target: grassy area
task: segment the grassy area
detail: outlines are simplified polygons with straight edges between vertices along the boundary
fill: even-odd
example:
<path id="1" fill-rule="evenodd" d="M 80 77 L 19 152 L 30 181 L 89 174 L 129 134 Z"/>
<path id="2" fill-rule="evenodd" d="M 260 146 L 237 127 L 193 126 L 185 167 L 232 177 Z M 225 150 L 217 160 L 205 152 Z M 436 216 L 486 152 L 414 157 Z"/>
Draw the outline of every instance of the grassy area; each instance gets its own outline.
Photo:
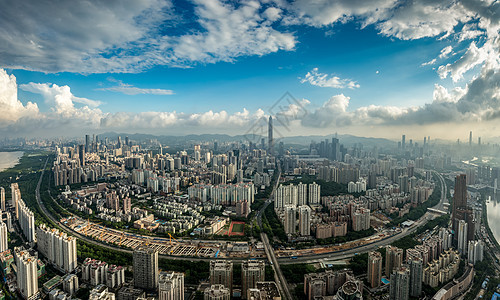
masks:
<path id="1" fill-rule="evenodd" d="M 293 264 L 281 265 L 281 270 L 288 283 L 298 284 L 304 282 L 304 275 L 310 273 L 312 273 L 316 271 L 316 269 L 313 265 L 309 264 L 305 264 L 301 263 L 303 264 Z"/>
<path id="2" fill-rule="evenodd" d="M 244 231 L 244 225 L 246 224 L 238 223 L 233 223 L 232 232 L 237 233 L 243 233 Z"/>

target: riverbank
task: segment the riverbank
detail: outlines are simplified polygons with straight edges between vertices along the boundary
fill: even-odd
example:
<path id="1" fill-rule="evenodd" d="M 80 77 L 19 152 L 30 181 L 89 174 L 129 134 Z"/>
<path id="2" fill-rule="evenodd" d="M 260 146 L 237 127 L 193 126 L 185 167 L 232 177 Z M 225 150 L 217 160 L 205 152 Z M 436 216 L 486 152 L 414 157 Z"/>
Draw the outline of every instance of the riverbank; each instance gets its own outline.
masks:
<path id="1" fill-rule="evenodd" d="M 499 250 L 500 252 L 500 245 L 497 240 L 490 228 L 489 226 L 488 219 L 487 207 L 486 200 L 484 199 L 482 204 L 483 206 L 483 217 L 482 215 L 484 225 L 487 233 L 490 239 L 491 240 L 492 240 L 498 251 Z"/>
<path id="2" fill-rule="evenodd" d="M 14 167 L 18 164 L 24 153 L 23 151 L 11 151 L 13 152 L 7 151 L 9 152 L 0 152 L 0 172 L 2 172 L 6 170 Z"/>

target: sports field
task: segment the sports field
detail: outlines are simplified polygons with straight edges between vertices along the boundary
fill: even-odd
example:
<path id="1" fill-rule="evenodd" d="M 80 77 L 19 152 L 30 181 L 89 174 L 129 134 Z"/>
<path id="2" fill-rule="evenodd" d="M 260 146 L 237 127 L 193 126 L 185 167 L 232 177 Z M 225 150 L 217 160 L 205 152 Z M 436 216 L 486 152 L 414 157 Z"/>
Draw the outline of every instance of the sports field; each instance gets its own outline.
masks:
<path id="1" fill-rule="evenodd" d="M 229 230 L 229 236 L 238 235 L 243 236 L 244 234 L 244 227 L 245 223 L 243 222 L 231 222 L 231 224 Z"/>

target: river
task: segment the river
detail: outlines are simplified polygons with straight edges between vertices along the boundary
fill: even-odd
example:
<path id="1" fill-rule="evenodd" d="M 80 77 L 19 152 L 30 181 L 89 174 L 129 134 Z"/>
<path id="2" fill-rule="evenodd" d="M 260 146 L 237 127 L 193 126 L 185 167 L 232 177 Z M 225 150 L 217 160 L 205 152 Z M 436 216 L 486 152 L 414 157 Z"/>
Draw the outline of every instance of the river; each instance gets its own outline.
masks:
<path id="1" fill-rule="evenodd" d="M 22 151 L 15 151 L 13 152 L 0 152 L 0 172 L 5 170 L 6 169 L 13 167 L 18 164 L 19 160 L 23 156 L 24 152 Z"/>
<path id="2" fill-rule="evenodd" d="M 491 195 L 491 199 L 487 202 L 487 214 L 488 224 L 496 240 L 500 243 L 500 196 L 497 191 L 497 193 L 496 198 L 493 193 L 489 193 L 486 197 L 487 200 L 490 194 Z"/>

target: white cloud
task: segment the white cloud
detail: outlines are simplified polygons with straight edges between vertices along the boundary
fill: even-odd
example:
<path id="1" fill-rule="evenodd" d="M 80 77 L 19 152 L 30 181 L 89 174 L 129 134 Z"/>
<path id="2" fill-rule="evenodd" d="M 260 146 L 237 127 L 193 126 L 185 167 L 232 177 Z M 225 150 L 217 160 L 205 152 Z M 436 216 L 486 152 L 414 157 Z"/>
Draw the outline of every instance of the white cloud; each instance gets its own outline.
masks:
<path id="1" fill-rule="evenodd" d="M 443 48 L 440 53 L 439 58 L 441 59 L 446 58 L 448 57 L 451 52 L 452 54 L 453 48 L 452 46 L 448 46 L 444 48 Z"/>
<path id="2" fill-rule="evenodd" d="M 452 63 L 438 67 L 438 72 L 439 76 L 443 79 L 450 75 L 454 82 L 456 82 L 463 78 L 463 74 L 471 69 L 476 66 L 485 62 L 488 57 L 489 53 L 489 49 L 486 45 L 480 48 L 476 46 L 475 42 L 472 42 L 469 47 L 465 54 L 459 59 L 453 63 Z"/>
<path id="3" fill-rule="evenodd" d="M 275 30 L 272 26 L 274 22 L 280 18 L 281 10 L 273 7 L 268 8 L 261 14 L 262 6 L 258 1 L 246 1 L 237 6 L 217 0 L 196 0 L 195 12 L 198 17 L 198 22 L 204 31 L 198 31 L 170 39 L 172 46 L 172 63 L 185 64 L 192 62 L 200 62 L 211 63 L 219 61 L 232 61 L 236 57 L 247 55 L 263 55 L 281 50 L 293 50 L 297 41 L 293 35 Z"/>
<path id="4" fill-rule="evenodd" d="M 118 83 L 118 85 L 113 87 L 101 88 L 100 88 L 96 90 L 105 91 L 109 91 L 121 93 L 128 95 L 148 94 L 157 95 L 172 95 L 175 93 L 171 90 L 165 89 L 140 88 L 129 84 L 126 84 L 119 80 L 110 80 Z"/>
<path id="5" fill-rule="evenodd" d="M 382 22 L 375 24 L 381 33 L 387 36 L 391 36 L 406 40 L 418 39 L 426 37 L 435 37 L 443 34 L 447 36 L 454 32 L 454 27 L 461 22 L 467 21 L 470 17 L 463 9 L 461 5 L 454 1 L 446 0 L 444 1 L 410 1 L 398 6 L 387 14 L 384 19 L 378 19 Z"/>
<path id="6" fill-rule="evenodd" d="M 423 66 L 432 65 L 436 63 L 437 59 L 435 58 L 427 62 L 421 64 L 421 66 Z"/>
<path id="7" fill-rule="evenodd" d="M 36 103 L 29 102 L 25 105 L 20 101 L 18 99 L 18 95 L 16 79 L 14 75 L 9 76 L 5 70 L 0 69 L 0 112 L 1 110 L 0 119 L 0 125 L 11 122 L 16 121 L 24 117 L 36 117 L 39 111 Z"/>
<path id="8" fill-rule="evenodd" d="M 341 79 L 340 77 L 318 72 L 318 68 L 314 68 L 306 74 L 304 78 L 301 78 L 301 83 L 309 82 L 312 85 L 321 87 L 340 88 L 349 88 L 352 89 L 361 87 L 357 82 L 347 79 Z"/>

